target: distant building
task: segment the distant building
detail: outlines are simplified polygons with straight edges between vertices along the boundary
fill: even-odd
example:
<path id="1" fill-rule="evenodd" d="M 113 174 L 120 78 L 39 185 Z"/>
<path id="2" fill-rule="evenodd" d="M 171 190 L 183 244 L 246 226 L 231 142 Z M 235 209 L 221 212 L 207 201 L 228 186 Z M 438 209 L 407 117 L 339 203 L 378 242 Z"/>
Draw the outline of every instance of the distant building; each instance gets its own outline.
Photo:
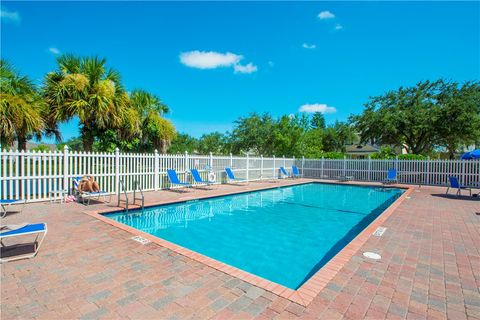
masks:
<path id="1" fill-rule="evenodd" d="M 359 159 L 368 158 L 368 156 L 373 154 L 379 152 L 379 149 L 369 144 L 361 145 L 363 144 L 353 144 L 349 145 L 346 145 L 346 154 L 351 158 L 355 158 Z"/>

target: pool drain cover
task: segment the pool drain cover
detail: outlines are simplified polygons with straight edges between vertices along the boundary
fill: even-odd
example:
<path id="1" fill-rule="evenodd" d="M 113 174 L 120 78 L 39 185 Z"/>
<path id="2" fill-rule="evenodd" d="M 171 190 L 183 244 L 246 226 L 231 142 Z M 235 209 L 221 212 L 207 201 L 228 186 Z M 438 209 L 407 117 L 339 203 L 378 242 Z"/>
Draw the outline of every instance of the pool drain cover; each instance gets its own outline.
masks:
<path id="1" fill-rule="evenodd" d="M 377 260 L 381 259 L 381 256 L 379 254 L 372 252 L 365 252 L 364 251 L 363 256 L 370 259 Z"/>
<path id="2" fill-rule="evenodd" d="M 131 238 L 131 239 L 140 243 L 143 245 L 145 245 L 151 242 L 147 239 L 140 236 L 135 236 Z"/>

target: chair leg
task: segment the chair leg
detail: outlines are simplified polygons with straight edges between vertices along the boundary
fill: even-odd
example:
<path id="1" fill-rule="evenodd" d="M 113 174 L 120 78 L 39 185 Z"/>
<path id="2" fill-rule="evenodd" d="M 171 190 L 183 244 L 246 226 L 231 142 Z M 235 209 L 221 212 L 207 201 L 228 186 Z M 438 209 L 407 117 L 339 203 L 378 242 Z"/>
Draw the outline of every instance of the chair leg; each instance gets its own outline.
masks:
<path id="1" fill-rule="evenodd" d="M 448 194 L 450 187 L 451 186 L 447 187 L 446 194 Z"/>

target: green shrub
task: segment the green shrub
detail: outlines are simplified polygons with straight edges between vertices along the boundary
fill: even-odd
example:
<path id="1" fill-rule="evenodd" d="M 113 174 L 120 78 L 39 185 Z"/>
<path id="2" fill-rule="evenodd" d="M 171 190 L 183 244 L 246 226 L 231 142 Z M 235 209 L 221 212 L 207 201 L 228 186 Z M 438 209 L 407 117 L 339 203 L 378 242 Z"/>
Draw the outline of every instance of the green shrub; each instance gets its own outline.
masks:
<path id="1" fill-rule="evenodd" d="M 399 155 L 398 158 L 400 160 L 426 160 L 427 158 L 426 156 L 417 154 L 401 154 L 403 155 Z"/>
<path id="2" fill-rule="evenodd" d="M 339 152 L 322 152 L 320 156 L 326 159 L 343 159 L 345 155 L 343 153 Z"/>

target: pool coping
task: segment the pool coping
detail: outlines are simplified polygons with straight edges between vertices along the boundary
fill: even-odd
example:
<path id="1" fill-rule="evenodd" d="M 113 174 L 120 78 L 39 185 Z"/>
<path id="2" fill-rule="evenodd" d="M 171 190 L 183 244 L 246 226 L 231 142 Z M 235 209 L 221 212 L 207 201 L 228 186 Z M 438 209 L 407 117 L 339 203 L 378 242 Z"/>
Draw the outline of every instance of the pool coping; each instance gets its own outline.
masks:
<path id="1" fill-rule="evenodd" d="M 345 265 L 358 251 L 372 235 L 375 230 L 385 222 L 402 202 L 413 192 L 414 188 L 409 186 L 404 186 L 392 185 L 394 188 L 405 189 L 405 192 L 398 198 L 341 250 L 296 290 L 289 288 L 214 259 L 147 233 L 105 217 L 104 214 L 118 211 L 118 207 L 92 211 L 85 211 L 86 214 L 111 225 L 134 235 L 138 235 L 156 244 L 169 249 L 177 253 L 244 281 L 254 285 L 279 296 L 306 307 L 310 304 L 313 300 L 327 285 Z M 245 193 L 279 188 L 279 186 L 274 186 L 270 187 L 262 188 L 240 192 L 226 192 L 219 194 L 193 198 L 188 200 L 174 200 L 149 203 L 148 207 L 152 206 L 165 205 L 185 202 L 191 200 L 199 200 Z M 302 181 L 282 186 L 280 187 L 285 187 L 311 183 L 320 183 L 341 184 L 337 182 L 322 181 L 311 179 L 306 182 Z M 351 182 L 343 185 L 371 186 L 378 187 L 378 185 L 370 184 L 356 184 Z"/>

